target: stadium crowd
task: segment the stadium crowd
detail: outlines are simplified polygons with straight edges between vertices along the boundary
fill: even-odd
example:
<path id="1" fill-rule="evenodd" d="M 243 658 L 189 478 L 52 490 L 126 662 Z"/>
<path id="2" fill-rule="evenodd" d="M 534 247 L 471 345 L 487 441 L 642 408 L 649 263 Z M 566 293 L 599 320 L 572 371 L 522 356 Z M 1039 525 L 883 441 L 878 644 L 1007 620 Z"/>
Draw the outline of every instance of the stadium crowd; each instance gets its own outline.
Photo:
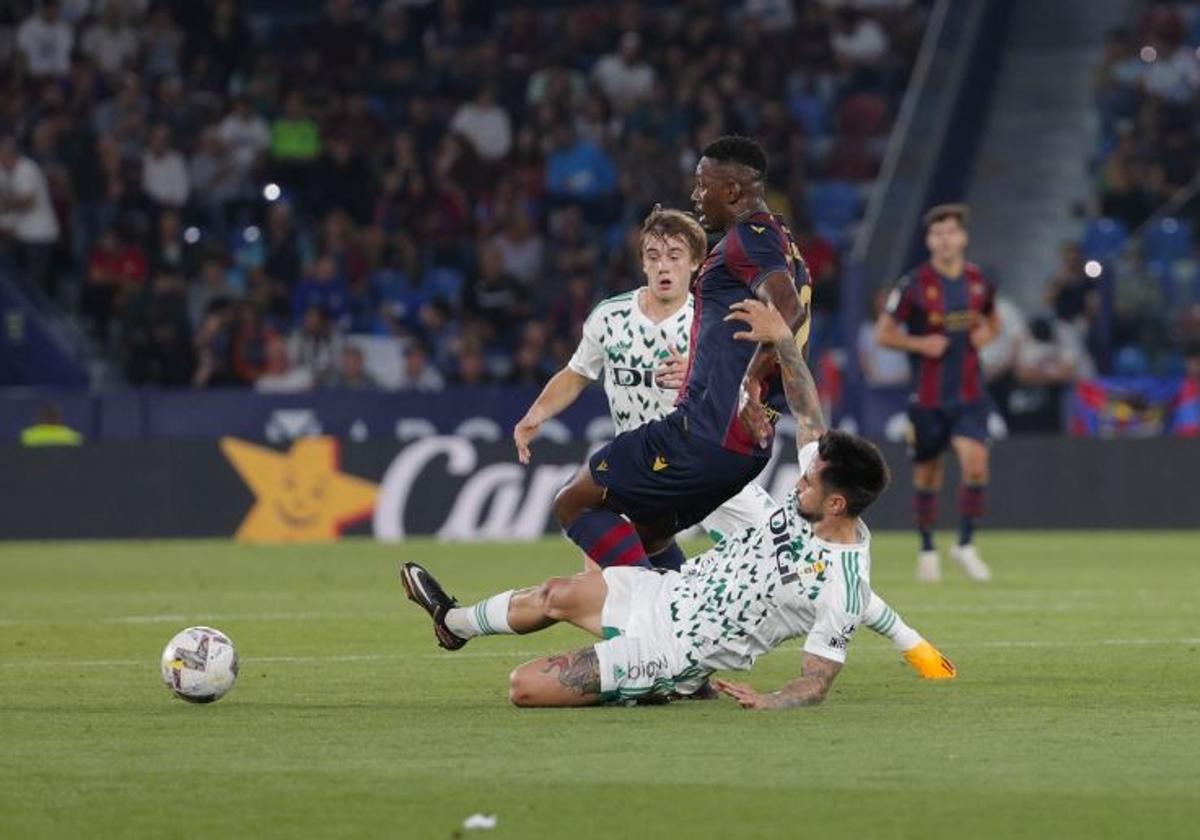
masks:
<path id="1" fill-rule="evenodd" d="M 1116 271 L 1116 293 L 1106 347 L 1097 347 L 1097 357 L 1116 373 L 1134 375 L 1152 372 L 1200 376 L 1200 240 L 1194 235 L 1200 222 L 1200 136 L 1196 129 L 1200 105 L 1200 8 L 1188 3 L 1160 2 L 1141 6 L 1129 26 L 1111 31 L 1097 79 L 1099 146 L 1095 162 L 1096 198 L 1088 211 L 1081 245 L 1083 256 Z M 1080 271 L 1076 285 L 1087 285 L 1088 278 Z"/>
<path id="2" fill-rule="evenodd" d="M 597 299 L 639 284 L 636 225 L 654 203 L 686 207 L 697 149 L 723 132 L 753 133 L 771 156 L 771 206 L 790 220 L 814 275 L 817 323 L 834 324 L 841 252 L 850 239 L 910 68 L 927 4 L 901 0 L 641 3 L 421 2 L 236 3 L 231 0 L 46 0 L 0 4 L 0 59 L 4 73 L 0 184 L 6 248 L 37 292 L 80 317 L 102 352 L 118 360 L 129 383 L 170 386 L 373 387 L 350 333 L 401 337 L 403 386 L 435 389 L 445 382 L 541 382 L 570 356 L 586 314 Z"/>

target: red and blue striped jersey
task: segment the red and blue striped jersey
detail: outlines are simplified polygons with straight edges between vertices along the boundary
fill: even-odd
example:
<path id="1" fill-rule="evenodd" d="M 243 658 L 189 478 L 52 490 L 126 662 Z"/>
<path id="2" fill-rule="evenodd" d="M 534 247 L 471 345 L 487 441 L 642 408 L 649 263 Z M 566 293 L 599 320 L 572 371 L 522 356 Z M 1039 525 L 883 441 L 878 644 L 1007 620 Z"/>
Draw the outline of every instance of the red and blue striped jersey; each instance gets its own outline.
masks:
<path id="1" fill-rule="evenodd" d="M 887 313 L 906 326 L 910 335 L 944 334 L 949 340 L 949 347 L 940 358 L 913 354 L 916 376 L 911 401 L 921 407 L 931 408 L 971 403 L 984 399 L 984 386 L 978 352 L 970 340 L 970 331 L 994 311 L 995 289 L 975 264 L 966 263 L 961 277 L 948 278 L 939 274 L 928 261 L 898 281 L 887 302 Z"/>
<path id="2" fill-rule="evenodd" d="M 743 382 L 758 344 L 733 339 L 733 334 L 746 328 L 742 322 L 724 320 L 734 302 L 755 298 L 758 287 L 771 273 L 784 272 L 799 286 L 808 286 L 808 272 L 789 232 L 779 217 L 762 211 L 733 226 L 708 255 L 692 287 L 695 305 L 690 344 L 691 350 L 686 378 L 677 406 L 687 419 L 689 431 L 735 452 L 769 457 L 770 448 L 760 449 L 739 418 Z M 763 391 L 769 405 L 776 401 L 771 380 L 766 381 Z"/>

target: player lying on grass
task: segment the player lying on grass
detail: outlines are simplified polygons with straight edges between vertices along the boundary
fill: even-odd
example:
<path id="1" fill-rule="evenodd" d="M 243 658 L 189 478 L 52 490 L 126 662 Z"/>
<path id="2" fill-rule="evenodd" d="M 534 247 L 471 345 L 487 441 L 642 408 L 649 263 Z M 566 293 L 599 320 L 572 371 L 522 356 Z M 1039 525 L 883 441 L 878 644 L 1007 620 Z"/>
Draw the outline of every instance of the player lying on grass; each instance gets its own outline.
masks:
<path id="1" fill-rule="evenodd" d="M 643 221 L 639 243 L 646 286 L 604 300 L 589 314 L 579 346 L 568 364 L 553 377 L 512 431 L 520 462 L 527 465 L 531 459 L 530 444 L 543 423 L 569 407 L 589 384 L 601 378 L 616 431 L 620 434 L 664 417 L 673 409 L 679 389 L 683 387 L 696 305 L 688 286 L 707 254 L 706 234 L 700 224 L 681 211 L 656 207 Z M 872 591 L 867 603 L 862 624 L 889 639 L 920 676 L 929 679 L 954 678 L 954 666 L 917 632 L 889 604 Z M 716 544 L 727 536 L 764 523 L 779 505 L 761 485 L 752 481 L 705 518 L 701 524 Z M 669 550 L 648 557 L 654 567 L 680 569 L 682 555 L 672 563 Z M 807 328 L 795 339 L 802 348 Z"/>
<path id="2" fill-rule="evenodd" d="M 538 587 L 498 594 L 470 607 L 460 607 L 425 569 L 414 563 L 403 564 L 401 575 L 408 596 L 430 613 L 439 644 L 453 651 L 475 636 L 534 632 L 566 620 L 604 640 L 588 648 L 526 662 L 511 673 L 510 700 L 519 706 L 581 706 L 651 695 L 691 694 L 716 670 L 748 670 L 756 658 L 791 638 L 806 635 L 801 676 L 772 693 L 761 694 L 744 685 L 717 680 L 715 685 L 747 708 L 782 708 L 821 702 L 838 674 L 870 593 L 869 531 L 858 517 L 886 487 L 889 473 L 880 451 L 867 440 L 842 432 L 825 430 L 815 386 L 786 323 L 775 310 L 752 300 L 736 304 L 728 317 L 750 325 L 738 338 L 774 344 L 779 352 L 788 404 L 801 429 L 820 438 L 802 449 L 802 474 L 796 488 L 760 527 L 731 536 L 685 566 L 685 573 L 614 567 L 547 581 Z"/>

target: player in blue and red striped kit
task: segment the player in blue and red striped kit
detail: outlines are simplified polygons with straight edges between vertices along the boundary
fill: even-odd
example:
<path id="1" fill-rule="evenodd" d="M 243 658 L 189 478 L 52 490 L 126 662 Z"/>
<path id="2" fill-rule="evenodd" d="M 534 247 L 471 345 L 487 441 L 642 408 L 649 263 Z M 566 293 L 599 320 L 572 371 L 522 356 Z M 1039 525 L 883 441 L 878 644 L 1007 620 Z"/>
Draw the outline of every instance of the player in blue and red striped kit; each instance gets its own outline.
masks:
<path id="1" fill-rule="evenodd" d="M 942 480 L 942 455 L 948 447 L 955 451 L 961 470 L 959 539 L 951 554 L 971 580 L 988 581 L 991 573 L 972 541 L 977 521 L 982 516 L 989 473 L 987 424 L 991 406 L 985 391 L 978 350 L 998 335 L 994 288 L 976 265 L 966 262 L 968 208 L 961 204 L 945 204 L 929 209 L 924 218 L 930 259 L 899 280 L 875 326 L 879 344 L 908 352 L 915 363 L 915 381 L 909 408 L 913 470 L 915 518 L 921 541 L 917 572 L 919 580 L 940 580 L 940 560 L 933 543 L 933 532 Z"/>
<path id="2" fill-rule="evenodd" d="M 806 323 L 807 313 L 798 290 L 808 283 L 807 271 L 787 230 L 763 200 L 766 157 L 758 143 L 745 137 L 722 137 L 706 147 L 697 167 L 693 198 L 703 227 L 725 233 L 702 265 L 692 289 L 695 305 L 687 373 L 676 410 L 665 417 L 619 435 L 597 452 L 555 499 L 554 514 L 568 535 L 598 566 L 639 565 L 678 569 L 684 558 L 673 535 L 700 521 L 757 477 L 769 459 L 773 434 L 768 403 L 773 401 L 778 364 L 772 348 L 733 339 L 738 325 L 725 320 L 733 303 L 754 298 L 775 306 L 794 332 Z"/>

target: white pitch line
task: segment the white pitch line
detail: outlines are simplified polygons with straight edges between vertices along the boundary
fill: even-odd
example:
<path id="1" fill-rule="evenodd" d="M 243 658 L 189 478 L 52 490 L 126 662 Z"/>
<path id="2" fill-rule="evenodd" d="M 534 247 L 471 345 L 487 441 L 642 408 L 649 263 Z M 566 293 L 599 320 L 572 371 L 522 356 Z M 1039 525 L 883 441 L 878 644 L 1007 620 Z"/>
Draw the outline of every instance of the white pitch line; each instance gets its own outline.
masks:
<path id="1" fill-rule="evenodd" d="M 0 618 L 0 626 L 7 627 L 80 624 L 117 625 L 132 625 L 166 623 L 189 623 L 212 624 L 227 621 L 309 621 L 361 619 L 386 619 L 399 615 L 399 611 L 353 612 L 346 611 L 334 612 L 311 611 L 307 612 L 256 612 L 211 614 L 199 613 L 173 613 L 62 619 L 36 618 Z M 1016 612 L 1070 612 L 1080 610 L 1103 609 L 1112 604 L 1096 602 L 1061 602 L 1042 604 L 1021 602 L 971 605 L 907 603 L 904 607 L 904 613 L 937 614 L 982 614 Z M 1120 599 L 1123 604 L 1128 604 L 1128 599 Z"/>
<path id="2" fill-rule="evenodd" d="M 346 663 L 380 661 L 394 661 L 418 658 L 450 662 L 465 659 L 506 659 L 529 658 L 546 655 L 552 651 L 477 651 L 450 653 L 404 654 L 359 654 L 324 656 L 276 656 L 243 658 L 245 665 L 274 664 L 297 664 Z M 1091 646 L 1151 646 L 1200 645 L 1200 636 L 1172 639 L 1105 639 L 1072 641 L 1062 640 L 996 640 L 944 645 L 948 653 L 975 648 L 1073 648 Z M 32 659 L 0 661 L 0 667 L 10 669 L 56 667 L 145 667 L 148 659 L 102 660 L 61 660 Z M 801 649 L 798 645 L 790 645 L 779 650 L 792 651 Z"/>

